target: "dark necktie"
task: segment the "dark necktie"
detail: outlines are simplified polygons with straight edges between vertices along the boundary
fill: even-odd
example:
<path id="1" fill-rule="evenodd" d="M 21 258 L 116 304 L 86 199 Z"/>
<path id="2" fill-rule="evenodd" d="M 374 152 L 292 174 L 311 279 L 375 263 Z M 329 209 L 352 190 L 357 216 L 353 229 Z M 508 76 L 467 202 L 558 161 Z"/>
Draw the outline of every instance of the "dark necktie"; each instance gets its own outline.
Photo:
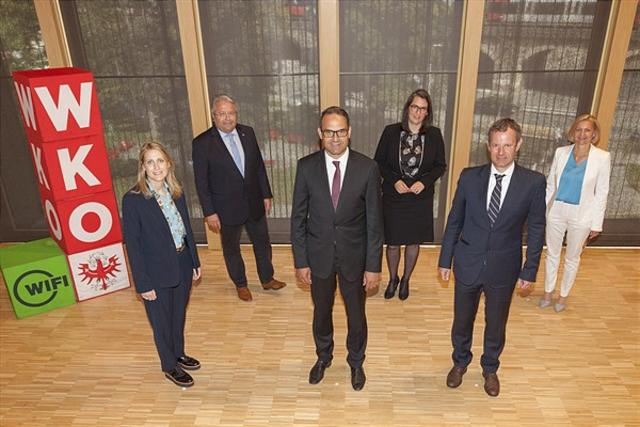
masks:
<path id="1" fill-rule="evenodd" d="M 333 178 L 331 192 L 331 196 L 334 208 L 337 209 L 338 202 L 340 194 L 341 188 L 341 184 L 340 161 L 333 161 L 333 163 L 336 168 Z"/>
<path id="2" fill-rule="evenodd" d="M 491 195 L 491 197 L 488 210 L 487 211 L 489 219 L 491 226 L 494 224 L 500 210 L 501 189 L 502 185 L 502 180 L 505 175 L 503 174 L 494 174 L 496 180 L 496 184 Z"/>

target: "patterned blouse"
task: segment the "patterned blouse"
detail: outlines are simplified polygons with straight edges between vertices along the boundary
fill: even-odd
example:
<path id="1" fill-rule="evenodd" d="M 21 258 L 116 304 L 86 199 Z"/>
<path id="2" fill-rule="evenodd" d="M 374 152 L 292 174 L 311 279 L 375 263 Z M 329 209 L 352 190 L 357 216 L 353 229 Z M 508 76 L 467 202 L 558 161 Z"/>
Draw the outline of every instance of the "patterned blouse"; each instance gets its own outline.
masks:
<path id="1" fill-rule="evenodd" d="M 400 136 L 399 152 L 400 169 L 403 176 L 415 179 L 417 175 L 422 162 L 425 142 L 425 134 L 412 134 L 403 130 Z"/>
<path id="2" fill-rule="evenodd" d="M 166 181 L 165 184 L 166 194 L 162 195 L 154 191 L 149 182 L 146 182 L 150 191 L 155 198 L 162 211 L 162 212 L 166 219 L 172 235 L 176 249 L 180 248 L 184 245 L 184 241 L 186 234 L 186 230 L 181 216 L 175 204 Z"/>

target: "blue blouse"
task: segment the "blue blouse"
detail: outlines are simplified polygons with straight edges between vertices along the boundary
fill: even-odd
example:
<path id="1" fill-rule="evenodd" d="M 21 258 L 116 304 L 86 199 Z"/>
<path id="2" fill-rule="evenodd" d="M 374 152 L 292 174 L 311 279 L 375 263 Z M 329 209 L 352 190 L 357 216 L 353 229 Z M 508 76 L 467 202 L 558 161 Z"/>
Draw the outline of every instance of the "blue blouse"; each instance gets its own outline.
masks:
<path id="1" fill-rule="evenodd" d="M 165 183 L 166 194 L 162 195 L 153 190 L 147 181 L 147 183 L 150 191 L 158 203 L 168 223 L 176 248 L 180 248 L 184 245 L 184 241 L 186 234 L 186 230 L 181 216 L 173 200 L 167 184 Z"/>
<path id="2" fill-rule="evenodd" d="M 564 202 L 569 204 L 578 205 L 580 202 L 581 191 L 588 160 L 588 158 L 579 164 L 576 164 L 572 149 L 567 162 L 561 176 L 558 189 L 556 196 L 556 200 Z"/>

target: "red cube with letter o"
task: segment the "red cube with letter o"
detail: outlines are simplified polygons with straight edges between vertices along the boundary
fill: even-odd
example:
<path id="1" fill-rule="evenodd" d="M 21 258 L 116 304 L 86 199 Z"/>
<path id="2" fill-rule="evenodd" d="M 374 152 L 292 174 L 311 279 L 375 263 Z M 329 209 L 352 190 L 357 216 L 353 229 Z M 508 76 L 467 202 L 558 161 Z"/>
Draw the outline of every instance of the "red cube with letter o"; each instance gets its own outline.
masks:
<path id="1" fill-rule="evenodd" d="M 67 255 L 122 241 L 122 237 L 117 204 L 112 190 L 71 199 L 55 200 L 44 198 L 42 201 L 51 236 L 61 247 Z"/>

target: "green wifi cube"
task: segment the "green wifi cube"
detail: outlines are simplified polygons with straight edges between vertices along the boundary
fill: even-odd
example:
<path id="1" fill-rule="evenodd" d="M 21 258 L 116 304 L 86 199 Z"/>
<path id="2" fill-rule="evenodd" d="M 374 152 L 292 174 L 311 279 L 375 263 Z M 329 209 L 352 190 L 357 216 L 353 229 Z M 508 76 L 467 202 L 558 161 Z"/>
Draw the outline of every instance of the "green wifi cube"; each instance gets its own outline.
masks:
<path id="1" fill-rule="evenodd" d="M 22 244 L 0 248 L 0 266 L 12 305 L 17 318 L 23 318 L 73 304 L 76 302 L 73 280 L 68 269 L 66 256 L 55 242 L 51 238 L 47 238 Z"/>

